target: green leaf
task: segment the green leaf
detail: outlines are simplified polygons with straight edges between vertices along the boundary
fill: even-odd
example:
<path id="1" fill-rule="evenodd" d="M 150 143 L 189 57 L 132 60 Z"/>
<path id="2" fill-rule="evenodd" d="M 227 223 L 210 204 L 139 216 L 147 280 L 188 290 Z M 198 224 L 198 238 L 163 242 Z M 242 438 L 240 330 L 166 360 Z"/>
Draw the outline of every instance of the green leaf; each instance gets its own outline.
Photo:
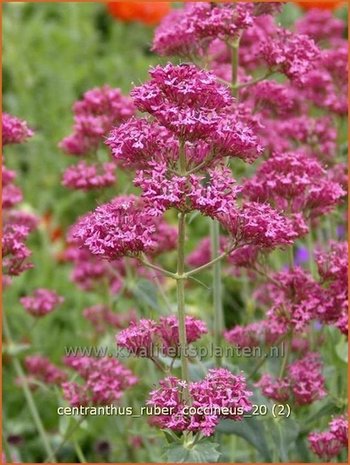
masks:
<path id="1" fill-rule="evenodd" d="M 223 420 L 220 422 L 217 428 L 217 431 L 223 433 L 236 435 L 244 439 L 254 447 L 261 455 L 264 461 L 268 462 L 272 461 L 271 455 L 269 450 L 265 435 L 265 428 L 263 422 L 258 420 L 255 416 L 250 418 L 246 418 L 241 421 Z"/>
<path id="2" fill-rule="evenodd" d="M 340 360 L 341 360 L 345 363 L 348 363 L 348 347 L 347 342 L 343 339 L 339 341 L 335 348 L 336 352 L 336 353 Z"/>
<path id="3" fill-rule="evenodd" d="M 276 451 L 279 453 L 279 457 L 281 461 L 285 462 L 289 462 L 288 454 L 290 449 L 294 444 L 299 434 L 300 430 L 298 423 L 294 419 L 290 418 L 279 418 L 273 421 L 274 427 L 271 428 L 271 435 L 274 442 Z"/>
<path id="4" fill-rule="evenodd" d="M 164 452 L 167 462 L 172 463 L 210 463 L 217 462 L 221 454 L 217 449 L 220 446 L 216 443 L 204 441 L 201 442 L 191 445 L 173 443 L 165 448 Z"/>

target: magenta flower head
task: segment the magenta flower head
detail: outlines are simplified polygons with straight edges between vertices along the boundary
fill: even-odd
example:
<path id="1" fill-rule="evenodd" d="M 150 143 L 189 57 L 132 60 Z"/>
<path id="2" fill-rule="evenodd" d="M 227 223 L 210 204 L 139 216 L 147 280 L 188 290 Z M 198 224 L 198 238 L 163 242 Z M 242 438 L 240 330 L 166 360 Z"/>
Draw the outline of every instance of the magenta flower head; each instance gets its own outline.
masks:
<path id="1" fill-rule="evenodd" d="M 251 405 L 249 398 L 252 393 L 247 390 L 245 378 L 241 375 L 234 375 L 226 369 L 210 369 L 205 379 L 195 382 L 191 382 L 187 385 L 193 409 L 189 414 L 186 405 L 182 399 L 182 392 L 187 383 L 173 376 L 160 380 L 160 387 L 151 392 L 147 404 L 153 407 L 167 407 L 171 408 L 172 413 L 168 415 L 158 415 L 153 419 L 153 423 L 162 428 L 167 428 L 177 432 L 191 431 L 195 433 L 200 432 L 206 437 L 214 434 L 216 426 L 222 418 L 237 420 L 241 420 L 246 412 L 250 411 Z"/>
<path id="2" fill-rule="evenodd" d="M 14 223 L 5 224 L 3 229 L 2 242 L 3 268 L 6 275 L 15 276 L 34 266 L 26 260 L 31 256 L 31 252 L 25 243 L 31 230 L 27 226 Z"/>
<path id="3" fill-rule="evenodd" d="M 116 180 L 115 171 L 116 167 L 113 163 L 95 164 L 88 164 L 83 161 L 76 165 L 67 168 L 63 175 L 62 184 L 66 187 L 76 190 L 82 190 L 86 191 L 94 189 L 104 188 L 112 186 Z"/>
<path id="4" fill-rule="evenodd" d="M 28 374 L 35 379 L 45 384 L 52 384 L 59 385 L 67 379 L 67 374 L 53 364 L 47 358 L 40 355 L 33 355 L 25 358 L 25 367 Z"/>
<path id="5" fill-rule="evenodd" d="M 82 100 L 76 102 L 73 107 L 74 117 L 74 124 L 73 133 L 60 142 L 59 147 L 67 154 L 78 156 L 83 156 L 89 153 L 96 151 L 104 135 L 115 125 L 125 121 L 135 113 L 135 109 L 130 99 L 122 95 L 120 89 L 116 88 L 113 89 L 106 85 L 100 88 L 95 88 L 90 90 L 85 93 Z"/>
<path id="6" fill-rule="evenodd" d="M 117 345 L 126 349 L 132 354 L 139 357 L 145 357 L 152 358 L 160 353 L 164 355 L 175 357 L 179 356 L 179 335 L 178 320 L 176 316 L 160 317 L 159 323 L 153 320 L 141 319 L 138 323 L 134 322 L 127 328 L 118 333 L 116 339 Z M 186 316 L 185 323 L 187 339 L 188 343 L 192 343 L 199 339 L 202 335 L 207 333 L 207 325 L 202 321 L 190 316 Z"/>
<path id="7" fill-rule="evenodd" d="M 27 122 L 11 115 L 7 113 L 3 113 L 2 118 L 2 143 L 3 145 L 23 143 L 34 134 L 32 130 L 28 128 Z"/>
<path id="8" fill-rule="evenodd" d="M 156 161 L 174 164 L 178 157 L 178 148 L 179 144 L 170 131 L 154 122 L 142 119 L 131 118 L 129 121 L 113 129 L 106 140 L 106 145 L 110 147 L 114 159 L 124 167 L 135 169 L 144 169 L 149 167 L 150 163 Z"/>
<path id="9" fill-rule="evenodd" d="M 307 405 L 326 396 L 325 385 L 325 380 L 321 372 L 322 368 L 319 354 L 310 352 L 302 359 L 292 363 L 288 368 L 289 379 L 291 384 L 292 391 L 296 404 L 301 405 Z"/>
<path id="10" fill-rule="evenodd" d="M 308 438 L 311 450 L 321 459 L 329 461 L 338 456 L 340 452 L 348 447 L 348 419 L 344 416 L 340 416 L 332 419 L 329 424 L 329 430 L 321 433 L 315 432 L 309 434 Z"/>
<path id="11" fill-rule="evenodd" d="M 216 128 L 220 119 L 220 114 L 227 111 L 232 104 L 233 100 L 227 88 L 219 84 L 213 74 L 188 64 L 176 65 L 169 64 L 164 67 L 157 66 L 150 71 L 151 79 L 148 83 L 133 89 L 131 95 L 137 108 L 154 116 L 160 124 L 166 127 L 180 138 L 188 140 L 194 140 L 207 139 Z"/>
<path id="12" fill-rule="evenodd" d="M 306 14 L 296 21 L 296 31 L 300 34 L 306 35 L 318 42 L 324 40 L 328 42 L 333 39 L 343 38 L 345 27 L 345 22 L 342 20 L 337 18 L 329 11 L 315 8 L 306 12 Z"/>
<path id="13" fill-rule="evenodd" d="M 316 64 L 320 57 L 320 51 L 312 39 L 305 35 L 295 34 L 287 30 L 279 29 L 274 38 L 270 38 L 260 44 L 260 52 L 262 56 L 271 69 L 276 70 L 284 74 L 297 85 L 301 86 L 304 82 L 306 74 L 315 68 Z"/>
<path id="14" fill-rule="evenodd" d="M 137 255 L 143 252 L 148 252 L 156 247 L 156 240 L 154 236 L 156 229 L 155 221 L 146 208 L 142 200 L 134 196 L 127 197 L 118 197 L 106 204 L 100 206 L 94 211 L 86 215 L 79 220 L 73 228 L 73 237 L 79 241 L 93 254 L 109 260 L 113 260 L 125 255 Z"/>
<path id="15" fill-rule="evenodd" d="M 120 400 L 125 390 L 136 384 L 138 380 L 129 369 L 117 360 L 107 357 L 97 358 L 79 357 L 66 357 L 65 361 L 66 365 L 76 371 L 82 379 L 82 383 L 80 384 L 73 382 L 66 382 L 62 384 L 64 397 L 72 406 L 89 405 L 95 406 L 98 405 L 106 405 L 113 404 Z"/>
<path id="16" fill-rule="evenodd" d="M 37 289 L 31 296 L 27 296 L 20 299 L 21 303 L 27 312 L 36 317 L 41 317 L 46 315 L 50 313 L 58 306 L 64 302 L 64 298 L 60 296 L 55 292 L 47 289 Z"/>

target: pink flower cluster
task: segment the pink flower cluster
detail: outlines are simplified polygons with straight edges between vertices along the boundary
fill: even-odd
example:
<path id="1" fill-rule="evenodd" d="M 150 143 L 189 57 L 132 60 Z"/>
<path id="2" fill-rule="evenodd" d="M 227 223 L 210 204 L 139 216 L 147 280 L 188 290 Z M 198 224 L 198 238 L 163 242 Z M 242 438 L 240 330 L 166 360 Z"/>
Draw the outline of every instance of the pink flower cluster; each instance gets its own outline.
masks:
<path id="1" fill-rule="evenodd" d="M 66 365 L 76 371 L 85 383 L 80 384 L 73 382 L 66 382 L 62 384 L 64 398 L 73 406 L 102 405 L 108 405 L 117 402 L 122 396 L 125 390 L 136 384 L 138 380 L 136 376 L 118 360 L 107 357 L 98 358 L 84 357 L 66 357 L 65 361 Z"/>
<path id="2" fill-rule="evenodd" d="M 109 187 L 113 185 L 116 180 L 115 171 L 116 167 L 113 163 L 95 164 L 88 164 L 83 160 L 76 165 L 70 166 L 64 173 L 62 181 L 63 185 L 66 187 L 77 190 L 82 190 L 86 191 L 92 189 Z"/>
<path id="3" fill-rule="evenodd" d="M 240 37 L 244 31 L 254 26 L 256 20 L 258 15 L 272 14 L 278 11 L 280 7 L 277 2 L 272 2 L 267 5 L 264 3 L 250 3 L 236 2 L 233 4 L 228 3 L 211 5 L 207 3 L 194 2 L 186 4 L 183 9 L 172 11 L 162 22 L 156 31 L 153 44 L 153 50 L 159 54 L 169 56 L 174 55 L 178 55 L 192 58 L 197 55 L 201 56 L 205 55 L 211 42 L 215 39 L 219 38 L 224 41 L 232 41 Z"/>
<path id="4" fill-rule="evenodd" d="M 297 20 L 295 25 L 298 33 L 306 35 L 313 39 L 317 42 L 324 41 L 329 43 L 331 40 L 342 38 L 345 30 L 345 24 L 343 20 L 337 18 L 329 11 L 315 8 L 308 11 L 302 17 Z"/>
<path id="5" fill-rule="evenodd" d="M 9 209 L 14 207 L 14 206 L 22 201 L 23 197 L 21 189 L 14 185 L 12 182 L 16 177 L 16 172 L 7 169 L 3 164 L 2 169 L 2 209 Z"/>
<path id="6" fill-rule="evenodd" d="M 117 345 L 126 349 L 135 356 L 152 358 L 153 356 L 157 355 L 157 351 L 165 355 L 175 357 L 179 355 L 179 336 L 178 319 L 174 316 L 161 317 L 158 322 L 153 320 L 143 319 L 137 323 L 133 323 L 127 328 L 118 333 L 116 339 Z M 202 335 L 207 333 L 207 328 L 204 322 L 188 315 L 185 321 L 187 342 L 192 343 L 199 339 Z"/>
<path id="7" fill-rule="evenodd" d="M 166 228 L 161 219 L 152 216 L 142 200 L 134 196 L 117 197 L 109 203 L 97 207 L 95 211 L 84 216 L 75 224 L 72 230 L 73 237 L 80 242 L 93 254 L 109 260 L 114 260 L 125 255 L 137 255 L 141 253 L 154 253 L 167 251 L 175 247 L 176 243 L 176 232 L 172 229 L 168 231 L 167 237 L 167 241 L 161 241 L 162 250 L 158 245 L 156 240 L 159 227 Z"/>
<path id="8" fill-rule="evenodd" d="M 340 416 L 332 419 L 329 424 L 329 430 L 321 433 L 315 432 L 309 434 L 308 438 L 311 449 L 320 459 L 328 461 L 338 456 L 340 452 L 348 447 L 348 419 L 344 416 Z"/>
<path id="9" fill-rule="evenodd" d="M 275 153 L 269 159 L 262 163 L 253 177 L 245 182 L 244 189 L 244 194 L 251 200 L 262 202 L 269 201 L 281 209 L 289 209 L 290 213 L 296 213 L 302 211 L 306 218 L 312 217 L 313 218 L 327 213 L 339 203 L 345 194 L 344 190 L 338 183 L 328 179 L 326 172 L 318 161 L 313 157 L 301 150 L 295 152 Z"/>
<path id="10" fill-rule="evenodd" d="M 302 86 L 305 81 L 305 75 L 316 67 L 316 63 L 320 57 L 320 51 L 312 39 L 305 35 L 296 34 L 284 29 L 278 29 L 274 38 L 264 41 L 260 45 L 260 52 L 269 67 L 284 74 L 297 85 Z"/>
<path id="11" fill-rule="evenodd" d="M 4 274 L 10 276 L 17 276 L 28 269 L 32 268 L 32 264 L 26 260 L 31 256 L 31 252 L 25 242 L 29 236 L 30 230 L 27 226 L 21 225 L 14 223 L 10 223 L 3 226 L 2 243 L 3 265 Z"/>
<path id="12" fill-rule="evenodd" d="M 136 322 L 136 312 L 133 308 L 127 312 L 120 313 L 116 313 L 111 310 L 106 306 L 101 304 L 98 304 L 91 307 L 86 308 L 83 310 L 83 314 L 84 318 L 90 322 L 96 332 L 101 333 L 106 331 L 111 328 L 117 328 L 119 329 L 124 328 L 132 322 Z"/>
<path id="13" fill-rule="evenodd" d="M 321 282 L 324 286 L 324 304 L 319 310 L 319 316 L 320 320 L 327 324 L 334 324 L 341 332 L 347 336 L 348 332 L 348 244 L 345 242 L 331 242 L 329 251 L 316 251 L 316 260 L 319 274 L 321 278 Z"/>
<path id="14" fill-rule="evenodd" d="M 169 415 L 160 415 L 154 418 L 154 424 L 162 428 L 167 428 L 177 432 L 187 431 L 200 432 L 205 436 L 209 436 L 213 434 L 218 423 L 221 418 L 236 420 L 241 420 L 246 412 L 250 412 L 251 406 L 249 399 L 252 393 L 247 390 L 245 378 L 241 375 L 234 375 L 226 369 L 211 369 L 203 380 L 187 383 L 173 376 L 160 380 L 160 387 L 151 392 L 147 404 L 154 407 L 171 407 L 173 412 Z M 184 409 L 186 405 L 183 399 L 184 388 L 188 389 L 191 401 L 191 405 L 195 410 L 194 414 L 188 415 Z"/>
<path id="15" fill-rule="evenodd" d="M 238 325 L 234 326 L 232 329 L 225 331 L 224 336 L 228 343 L 241 348 L 248 347 L 252 348 L 260 346 L 264 344 L 270 345 L 276 342 L 279 337 L 284 334 L 283 327 L 277 324 L 265 320 L 254 322 L 244 326 Z"/>
<path id="16" fill-rule="evenodd" d="M 25 142 L 28 138 L 32 137 L 34 133 L 28 126 L 27 122 L 11 115 L 7 113 L 2 113 L 2 145 L 15 144 L 19 144 Z"/>
<path id="17" fill-rule="evenodd" d="M 47 358 L 40 355 L 34 355 L 32 356 L 27 356 L 25 359 L 25 367 L 28 374 L 35 379 L 45 384 L 52 384 L 59 385 L 67 379 L 66 373 L 64 372 L 49 361 Z"/>
<path id="18" fill-rule="evenodd" d="M 110 130 L 113 125 L 120 123 L 126 120 L 134 114 L 135 110 L 129 98 L 123 96 L 118 88 L 113 89 L 106 85 L 100 88 L 95 88 L 85 92 L 83 99 L 75 103 L 73 107 L 74 117 L 74 129 L 73 133 L 62 141 L 61 140 L 60 146 L 67 154 L 79 156 L 86 155 L 96 150 L 104 135 Z"/>
<path id="19" fill-rule="evenodd" d="M 301 359 L 290 364 L 287 369 L 287 376 L 283 378 L 275 378 L 268 374 L 264 374 L 256 385 L 260 388 L 264 396 L 280 402 L 294 401 L 298 405 L 308 405 L 317 400 L 321 399 L 326 395 L 324 378 L 321 373 L 322 365 L 319 359 L 319 354 L 310 352 Z"/>
<path id="20" fill-rule="evenodd" d="M 32 295 L 23 297 L 19 300 L 25 309 L 28 313 L 35 317 L 41 317 L 46 315 L 50 313 L 58 306 L 64 302 L 64 297 L 60 296 L 55 292 L 51 290 L 39 288 L 34 291 Z"/>

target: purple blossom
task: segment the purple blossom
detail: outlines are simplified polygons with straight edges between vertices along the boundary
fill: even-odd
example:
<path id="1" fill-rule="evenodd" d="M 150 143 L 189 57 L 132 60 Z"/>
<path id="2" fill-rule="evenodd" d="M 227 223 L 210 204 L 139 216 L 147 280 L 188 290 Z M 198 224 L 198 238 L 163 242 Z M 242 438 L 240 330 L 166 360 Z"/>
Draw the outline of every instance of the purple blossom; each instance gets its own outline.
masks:
<path id="1" fill-rule="evenodd" d="M 27 122 L 18 118 L 7 113 L 2 113 L 2 144 L 4 145 L 22 143 L 24 142 L 34 134 L 32 130 L 28 128 Z"/>
<path id="2" fill-rule="evenodd" d="M 36 289 L 32 295 L 23 297 L 19 300 L 27 312 L 33 316 L 37 317 L 41 317 L 46 315 L 50 313 L 58 306 L 64 302 L 64 298 L 53 291 L 46 289 L 38 288 L 40 289 Z"/>
<path id="3" fill-rule="evenodd" d="M 68 167 L 64 173 L 62 181 L 62 184 L 66 187 L 77 190 L 83 190 L 85 191 L 93 189 L 104 188 L 114 185 L 116 180 L 115 171 L 116 167 L 113 163 L 93 164 L 88 164 L 82 160 L 76 165 Z"/>
<path id="4" fill-rule="evenodd" d="M 340 416 L 332 419 L 329 424 L 329 430 L 321 433 L 315 432 L 309 434 L 308 439 L 311 450 L 321 459 L 328 461 L 338 456 L 341 451 L 348 446 L 348 419 L 344 416 Z"/>
<path id="5" fill-rule="evenodd" d="M 167 428 L 177 432 L 185 431 L 200 432 L 205 436 L 209 436 L 213 434 L 218 423 L 221 418 L 236 420 L 241 420 L 246 412 L 250 411 L 251 405 L 249 398 L 252 393 L 247 390 L 245 378 L 241 375 L 234 375 L 226 369 L 211 369 L 203 380 L 188 383 L 188 388 L 191 400 L 191 405 L 197 409 L 195 414 L 189 416 L 184 409 L 186 405 L 182 399 L 182 393 L 187 382 L 171 376 L 160 381 L 160 387 L 151 392 L 147 404 L 153 407 L 171 407 L 173 412 L 169 415 L 159 415 L 153 419 L 153 423 L 162 428 Z M 205 413 L 206 408 L 214 411 Z"/>
<path id="6" fill-rule="evenodd" d="M 45 384 L 52 384 L 59 385 L 66 380 L 67 376 L 65 372 L 64 372 L 53 364 L 47 358 L 40 355 L 35 355 L 31 356 L 27 356 L 25 359 L 25 367 L 28 374 L 35 379 Z"/>

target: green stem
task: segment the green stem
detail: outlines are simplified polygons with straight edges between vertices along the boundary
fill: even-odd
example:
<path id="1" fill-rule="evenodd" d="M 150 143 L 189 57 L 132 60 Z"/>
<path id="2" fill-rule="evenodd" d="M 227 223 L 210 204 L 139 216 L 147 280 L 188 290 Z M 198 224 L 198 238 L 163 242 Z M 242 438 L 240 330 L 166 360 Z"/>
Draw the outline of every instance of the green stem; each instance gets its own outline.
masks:
<path id="1" fill-rule="evenodd" d="M 238 78 L 239 56 L 239 46 L 240 38 L 238 38 L 231 44 L 232 54 L 232 89 L 232 96 L 236 98 L 238 98 L 239 94 L 238 83 Z"/>
<path id="2" fill-rule="evenodd" d="M 209 262 L 184 274 L 184 278 L 188 278 L 208 268 L 213 266 L 213 265 L 221 260 L 231 253 L 234 249 L 236 247 L 232 246 L 227 250 L 219 255 L 215 258 Z"/>
<path id="3" fill-rule="evenodd" d="M 74 445 L 75 451 L 76 453 L 80 463 L 88 463 L 77 440 L 74 440 Z"/>
<path id="4" fill-rule="evenodd" d="M 269 354 L 268 352 L 265 352 L 261 358 L 257 363 L 251 372 L 249 373 L 248 378 L 249 379 L 251 379 L 264 364 L 268 358 Z M 282 343 L 287 336 L 287 334 L 284 334 L 273 344 L 277 347 Z M 270 346 L 270 353 L 271 351 L 271 347 L 273 346 Z"/>
<path id="5" fill-rule="evenodd" d="M 288 336 L 288 340 L 286 342 L 286 350 L 281 366 L 279 376 L 279 378 L 283 378 L 285 373 L 288 362 L 291 349 L 293 335 L 292 331 L 291 331 Z"/>
<path id="6" fill-rule="evenodd" d="M 309 232 L 307 236 L 307 240 L 308 258 L 309 270 L 311 274 L 315 279 L 316 275 L 316 270 L 313 252 L 313 243 L 312 230 L 310 226 L 309 231 Z"/>
<path id="7" fill-rule="evenodd" d="M 222 299 L 222 291 L 221 268 L 221 260 L 214 262 L 213 269 L 213 296 L 214 318 L 214 344 L 215 348 L 220 347 L 221 343 L 222 334 L 224 330 L 224 319 Z M 212 259 L 217 258 L 220 254 L 220 226 L 218 222 L 214 220 L 210 220 L 210 229 L 211 241 Z M 220 356 L 219 351 L 215 350 L 215 363 L 216 367 L 220 367 L 222 364 L 222 360 Z"/>
<path id="8" fill-rule="evenodd" d="M 43 425 L 37 408 L 33 397 L 28 384 L 25 374 L 19 361 L 16 354 L 12 354 L 13 365 L 16 373 L 20 381 L 21 388 L 23 391 L 24 396 L 33 419 L 35 425 L 38 431 L 42 441 L 44 447 L 47 455 L 48 454 L 56 463 L 56 459 L 47 436 Z M 10 329 L 8 324 L 7 319 L 5 312 L 3 312 L 3 324 L 4 334 L 10 346 L 14 345 Z"/>
<path id="9" fill-rule="evenodd" d="M 179 344 L 181 363 L 181 376 L 184 381 L 189 382 L 189 378 L 187 354 L 187 339 L 185 321 L 185 245 L 186 223 L 186 214 L 182 212 L 179 212 L 178 217 L 178 237 L 177 260 L 177 305 L 179 328 Z M 180 141 L 179 160 L 179 169 L 180 173 L 186 173 L 186 157 L 184 143 Z M 189 395 L 188 386 L 184 390 L 183 395 L 185 400 L 189 400 Z"/>

